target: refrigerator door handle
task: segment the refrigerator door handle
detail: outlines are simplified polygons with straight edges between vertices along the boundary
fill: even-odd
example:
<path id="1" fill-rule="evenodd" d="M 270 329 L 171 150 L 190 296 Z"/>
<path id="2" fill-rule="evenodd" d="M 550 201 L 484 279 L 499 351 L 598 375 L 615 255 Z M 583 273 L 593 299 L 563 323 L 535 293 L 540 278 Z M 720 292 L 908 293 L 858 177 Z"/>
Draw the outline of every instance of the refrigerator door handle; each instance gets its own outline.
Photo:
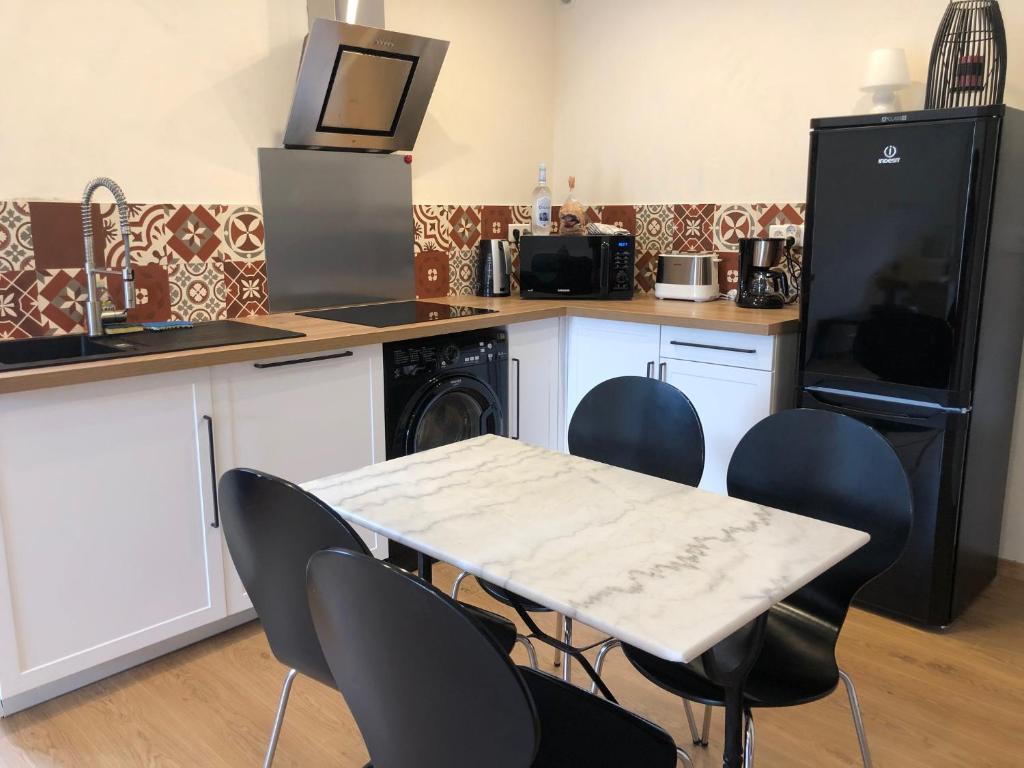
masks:
<path id="1" fill-rule="evenodd" d="M 844 402 L 830 401 L 828 395 L 839 395 L 844 398 L 862 403 L 891 403 L 892 401 L 862 396 L 856 393 L 839 391 L 823 387 L 807 386 L 803 391 L 811 397 L 825 405 L 842 409 L 847 412 L 869 417 L 885 419 L 892 418 L 922 421 L 927 420 L 937 414 L 947 414 L 964 415 L 971 411 L 970 407 L 963 408 L 943 406 L 936 404 L 922 402 L 915 407 L 931 410 L 930 414 L 913 413 L 872 409 L 859 407 Z"/>

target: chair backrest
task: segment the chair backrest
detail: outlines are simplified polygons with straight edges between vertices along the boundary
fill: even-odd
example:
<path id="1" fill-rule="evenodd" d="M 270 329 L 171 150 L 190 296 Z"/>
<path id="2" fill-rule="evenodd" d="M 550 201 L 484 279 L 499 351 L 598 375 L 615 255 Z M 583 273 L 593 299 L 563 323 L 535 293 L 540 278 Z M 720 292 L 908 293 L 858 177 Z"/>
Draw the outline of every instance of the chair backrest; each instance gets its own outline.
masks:
<path id="1" fill-rule="evenodd" d="M 389 768 L 525 768 L 531 765 L 539 743 L 538 717 L 523 678 L 495 642 L 463 608 L 428 583 L 389 564 L 345 550 L 327 550 L 313 555 L 308 568 L 308 600 L 316 629 L 335 680 L 363 736 L 373 765 Z"/>
<path id="2" fill-rule="evenodd" d="M 783 510 L 867 532 L 872 541 L 784 601 L 811 614 L 839 631 L 856 591 L 890 567 L 905 549 L 912 521 L 913 499 L 908 477 L 893 447 L 874 429 L 844 414 L 808 409 L 796 409 L 771 415 L 754 426 L 740 441 L 729 464 L 727 480 L 729 495 Z"/>
<path id="3" fill-rule="evenodd" d="M 647 377 L 627 376 L 604 381 L 589 391 L 580 402 L 571 419 L 568 434 L 569 451 L 574 455 L 692 486 L 699 484 L 704 468 L 704 435 L 699 417 L 690 399 L 673 386 Z"/>
<path id="4" fill-rule="evenodd" d="M 291 482 L 251 469 L 233 469 L 224 473 L 219 482 L 219 497 L 223 530 L 235 567 L 260 619 L 272 651 L 280 662 L 333 687 L 334 682 L 314 629 L 306 596 L 306 570 L 309 559 L 316 551 L 336 547 L 368 554 L 367 548 L 356 532 L 326 504 Z"/>

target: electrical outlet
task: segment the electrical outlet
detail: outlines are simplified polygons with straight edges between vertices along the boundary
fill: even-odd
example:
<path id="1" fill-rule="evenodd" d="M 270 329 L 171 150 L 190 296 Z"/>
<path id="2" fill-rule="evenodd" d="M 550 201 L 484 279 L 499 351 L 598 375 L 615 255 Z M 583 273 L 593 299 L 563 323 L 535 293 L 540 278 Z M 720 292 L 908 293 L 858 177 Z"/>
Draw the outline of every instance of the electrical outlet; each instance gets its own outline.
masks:
<path id="1" fill-rule="evenodd" d="M 527 235 L 531 234 L 531 229 L 529 224 L 523 224 L 508 224 L 508 240 L 514 243 L 523 235 Z"/>
<path id="2" fill-rule="evenodd" d="M 793 224 L 775 224 L 769 226 L 769 237 L 787 239 L 791 237 L 794 239 L 796 247 L 802 247 L 804 236 L 804 226 Z"/>

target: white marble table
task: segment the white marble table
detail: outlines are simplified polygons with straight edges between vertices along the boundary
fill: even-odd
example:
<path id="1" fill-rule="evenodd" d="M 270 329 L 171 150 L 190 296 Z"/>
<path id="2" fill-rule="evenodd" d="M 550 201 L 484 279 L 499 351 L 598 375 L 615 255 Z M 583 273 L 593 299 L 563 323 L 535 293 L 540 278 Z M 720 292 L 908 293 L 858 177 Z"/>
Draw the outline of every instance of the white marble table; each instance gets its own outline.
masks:
<path id="1" fill-rule="evenodd" d="M 486 436 L 305 483 L 303 487 L 336 509 L 343 517 L 441 561 L 445 561 L 662 658 L 689 662 L 867 543 L 868 534 L 503 438 Z"/>

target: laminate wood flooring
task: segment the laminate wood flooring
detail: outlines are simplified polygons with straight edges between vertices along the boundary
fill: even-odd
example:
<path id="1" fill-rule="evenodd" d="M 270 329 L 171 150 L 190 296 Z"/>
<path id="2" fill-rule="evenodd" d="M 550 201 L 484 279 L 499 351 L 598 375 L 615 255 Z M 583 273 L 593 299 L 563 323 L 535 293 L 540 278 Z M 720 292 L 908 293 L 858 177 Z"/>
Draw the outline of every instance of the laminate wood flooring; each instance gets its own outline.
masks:
<path id="1" fill-rule="evenodd" d="M 252 623 L 0 721 L 0 765 L 4 768 L 105 768 L 129 766 L 236 768 L 260 765 L 286 670 L 272 658 L 258 623 Z M 976 768 L 1024 766 L 1024 581 L 1002 575 L 953 628 L 941 633 L 921 630 L 854 609 L 838 647 L 840 662 L 857 683 L 876 766 L 880 768 Z M 827 768 L 859 765 L 858 745 L 842 688 L 825 700 L 804 707 L 757 712 L 757 768 Z M 275 763 L 276 768 L 327 766 L 361 768 L 368 759 L 360 736 L 339 694 L 301 676 L 295 684 Z M 624 705 L 664 725 L 694 756 L 698 768 L 720 766 L 721 714 L 716 711 L 710 749 L 692 749 L 680 702 L 641 679 L 617 651 L 610 654 L 606 678 Z M 462 598 L 509 614 L 468 581 Z M 447 586 L 455 574 L 450 567 L 436 567 L 436 583 Z M 553 653 L 544 647 L 541 662 L 552 672 Z M 597 637 L 580 627 L 577 642 Z M 575 681 L 583 682 L 583 672 L 575 670 Z"/>

